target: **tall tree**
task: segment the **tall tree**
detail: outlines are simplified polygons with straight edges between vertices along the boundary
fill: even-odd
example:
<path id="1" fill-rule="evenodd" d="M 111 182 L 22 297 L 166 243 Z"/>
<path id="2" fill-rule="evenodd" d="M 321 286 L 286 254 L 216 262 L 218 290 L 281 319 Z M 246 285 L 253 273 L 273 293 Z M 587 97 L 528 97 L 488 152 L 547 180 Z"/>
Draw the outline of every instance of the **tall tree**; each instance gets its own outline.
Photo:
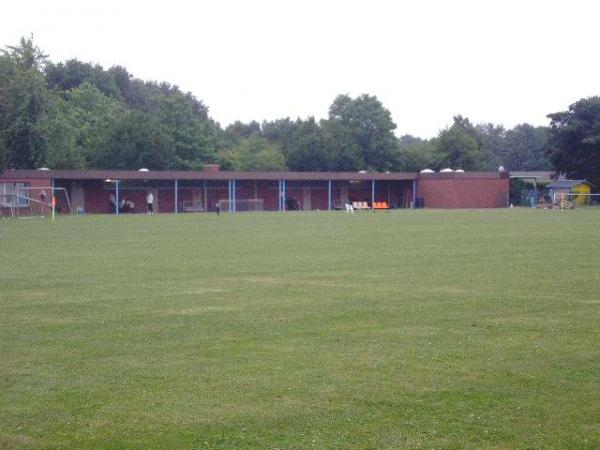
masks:
<path id="1" fill-rule="evenodd" d="M 261 126 L 257 121 L 253 121 L 247 124 L 239 121 L 237 121 L 225 128 L 225 134 L 228 146 L 233 146 L 237 145 L 244 139 L 248 138 L 252 136 L 262 136 Z"/>
<path id="2" fill-rule="evenodd" d="M 321 120 L 322 140 L 323 146 L 328 155 L 329 165 L 326 170 L 337 171 L 353 171 L 365 169 L 367 167 L 363 158 L 363 148 L 358 145 L 355 141 L 351 131 L 346 125 L 339 120 L 330 120 Z"/>
<path id="3" fill-rule="evenodd" d="M 397 165 L 394 169 L 401 171 L 416 172 L 426 168 L 438 167 L 438 157 L 436 144 L 434 140 L 425 140 L 409 135 L 404 135 L 398 141 L 398 150 Z"/>
<path id="4" fill-rule="evenodd" d="M 41 125 L 47 104 L 47 89 L 42 71 L 46 62 L 47 57 L 33 42 L 31 38 L 22 38 L 19 45 L 2 50 L 0 54 L 0 147 L 4 152 L 2 164 L 15 169 L 28 169 L 40 167 L 44 159 L 44 144 L 41 132 Z"/>
<path id="5" fill-rule="evenodd" d="M 334 101 L 329 110 L 329 122 L 335 122 L 346 129 L 349 134 L 354 145 L 358 146 L 361 151 L 360 158 L 364 165 L 361 169 L 388 170 L 393 168 L 397 150 L 396 139 L 393 133 L 396 127 L 389 112 L 375 96 L 363 95 L 353 99 L 347 95 L 340 95 Z"/>
<path id="6" fill-rule="evenodd" d="M 123 116 L 121 120 L 110 129 L 108 134 L 98 146 L 93 167 L 107 169 L 138 169 L 144 167 L 152 170 L 171 169 L 175 158 L 175 149 L 172 137 L 164 128 L 156 116 L 134 110 L 130 110 Z"/>
<path id="7" fill-rule="evenodd" d="M 580 100 L 569 106 L 568 111 L 559 112 L 548 115 L 551 121 L 549 132 L 548 154 L 555 171 L 563 173 L 572 178 L 585 179 L 591 182 L 595 190 L 600 189 L 600 97 L 596 96 Z"/>
<path id="8" fill-rule="evenodd" d="M 79 138 L 81 131 L 76 120 L 72 105 L 56 93 L 50 93 L 46 117 L 41 126 L 45 147 L 44 166 L 55 169 L 83 169 L 87 167 L 84 153 L 78 144 Z"/>
<path id="9" fill-rule="evenodd" d="M 504 148 L 501 154 L 502 160 L 502 165 L 509 170 L 551 170 L 551 165 L 545 152 L 548 139 L 548 129 L 545 127 L 535 127 L 529 124 L 521 124 L 506 132 Z"/>
<path id="10" fill-rule="evenodd" d="M 46 137 L 47 149 L 47 165 L 52 168 L 81 168 L 82 163 L 84 168 L 94 168 L 105 167 L 106 162 L 99 162 L 105 157 L 112 133 L 125 119 L 127 114 L 126 106 L 120 102 L 105 95 L 95 86 L 86 81 L 79 86 L 68 91 L 61 96 L 55 95 L 54 107 L 50 111 L 44 128 Z"/>
<path id="11" fill-rule="evenodd" d="M 476 136 L 475 128 L 467 119 L 460 116 L 455 116 L 453 125 L 449 128 L 440 132 L 436 143 L 439 160 L 438 161 L 439 167 L 449 167 L 454 169 L 473 170 L 482 170 L 486 163 L 486 156 L 482 151 Z"/>
<path id="12" fill-rule="evenodd" d="M 120 100 L 123 98 L 115 75 L 112 70 L 105 71 L 101 65 L 82 62 L 76 59 L 72 59 L 62 63 L 55 64 L 50 61 L 45 68 L 45 75 L 48 87 L 50 89 L 58 91 L 67 91 L 79 87 L 82 83 L 87 82 L 93 85 L 97 88 L 105 95 Z"/>
<path id="13" fill-rule="evenodd" d="M 323 171 L 328 169 L 331 164 L 332 152 L 327 147 L 324 139 L 324 135 L 323 131 L 313 117 L 306 120 L 297 120 L 289 137 L 287 144 L 284 149 L 288 166 L 293 170 L 302 171 Z"/>
<path id="14" fill-rule="evenodd" d="M 209 136 L 207 123 L 198 116 L 194 101 L 178 90 L 168 92 L 161 97 L 158 116 L 162 125 L 171 135 L 175 149 L 175 161 L 171 164 L 174 168 L 186 170 L 197 169 L 203 164 L 214 161 L 214 145 Z"/>
<path id="15" fill-rule="evenodd" d="M 287 170 L 284 156 L 278 147 L 270 143 L 263 137 L 256 135 L 251 135 L 250 137 L 241 140 L 237 146 L 219 151 L 219 161 L 223 168 L 227 170 L 250 171 L 274 171 Z"/>
<path id="16" fill-rule="evenodd" d="M 475 126 L 476 138 L 481 150 L 484 155 L 485 163 L 483 168 L 487 170 L 497 170 L 500 165 L 507 165 L 502 162 L 505 151 L 506 139 L 506 131 L 504 126 L 491 123 L 483 123 Z"/>

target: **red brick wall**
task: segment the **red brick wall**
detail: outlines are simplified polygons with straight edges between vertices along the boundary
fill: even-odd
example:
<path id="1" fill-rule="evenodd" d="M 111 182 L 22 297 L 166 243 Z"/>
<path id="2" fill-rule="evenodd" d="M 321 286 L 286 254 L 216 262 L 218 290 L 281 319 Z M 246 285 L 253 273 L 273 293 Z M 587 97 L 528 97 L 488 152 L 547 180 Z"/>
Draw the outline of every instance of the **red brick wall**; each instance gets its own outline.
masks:
<path id="1" fill-rule="evenodd" d="M 211 187 L 207 188 L 207 202 L 209 211 L 215 211 L 215 205 L 221 200 L 228 200 L 228 191 L 227 186 L 224 187 Z"/>
<path id="2" fill-rule="evenodd" d="M 86 181 L 81 184 L 84 192 L 84 212 L 93 214 L 97 213 L 108 214 L 113 212 L 110 206 L 110 197 L 111 191 L 114 195 L 114 190 L 112 191 L 104 190 L 103 185 L 103 181 L 99 180 L 94 180 L 90 181 Z"/>
<path id="3" fill-rule="evenodd" d="M 417 190 L 416 197 L 424 199 L 424 206 L 427 208 L 498 208 L 507 207 L 509 184 L 509 178 L 458 179 L 419 179 L 417 182 Z"/>
<path id="4" fill-rule="evenodd" d="M 158 189 L 158 213 L 175 213 L 175 193 L 174 189 Z M 137 202 L 136 204 L 136 210 L 137 208 Z"/>
<path id="5" fill-rule="evenodd" d="M 258 198 L 263 198 L 263 206 L 264 210 L 268 210 L 273 211 L 278 210 L 279 202 L 278 185 L 277 181 L 258 181 Z"/>

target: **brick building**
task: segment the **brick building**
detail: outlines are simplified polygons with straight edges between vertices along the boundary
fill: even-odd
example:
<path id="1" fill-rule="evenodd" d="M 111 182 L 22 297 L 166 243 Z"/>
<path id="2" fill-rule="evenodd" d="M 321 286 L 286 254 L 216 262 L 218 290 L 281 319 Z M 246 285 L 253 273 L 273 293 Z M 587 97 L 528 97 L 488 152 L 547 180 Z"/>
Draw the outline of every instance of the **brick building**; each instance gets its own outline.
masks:
<path id="1" fill-rule="evenodd" d="M 1 202 L 3 193 L 23 189 L 32 192 L 51 191 L 55 187 L 67 193 L 71 212 L 82 211 L 86 213 L 146 213 L 146 195 L 152 191 L 155 211 L 162 213 L 213 211 L 218 203 L 227 211 L 262 210 L 274 211 L 297 210 L 329 210 L 343 208 L 346 202 L 365 202 L 371 207 L 375 201 L 394 209 L 421 206 L 428 208 L 499 208 L 508 206 L 509 176 L 508 172 L 396 173 L 335 172 L 239 172 L 219 171 L 218 166 L 206 166 L 203 171 L 199 171 L 35 170 L 7 170 L 0 177 L 0 207 L 7 207 L 7 201 Z M 121 209 L 114 205 L 125 205 Z"/>

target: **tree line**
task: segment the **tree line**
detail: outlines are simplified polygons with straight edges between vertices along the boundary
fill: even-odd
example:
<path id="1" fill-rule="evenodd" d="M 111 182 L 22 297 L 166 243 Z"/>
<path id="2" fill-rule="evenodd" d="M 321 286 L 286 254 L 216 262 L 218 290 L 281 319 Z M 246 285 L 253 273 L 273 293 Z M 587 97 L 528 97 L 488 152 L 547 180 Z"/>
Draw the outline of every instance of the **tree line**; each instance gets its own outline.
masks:
<path id="1" fill-rule="evenodd" d="M 450 126 L 430 140 L 408 135 L 395 137 L 396 126 L 389 111 L 375 96 L 362 95 L 355 98 L 340 94 L 331 105 L 326 119 L 282 119 L 271 121 L 243 123 L 238 121 L 224 128 L 209 116 L 208 107 L 189 92 L 182 92 L 177 86 L 137 79 L 122 66 L 106 68 L 74 59 L 55 64 L 28 38 L 23 38 L 17 46 L 6 47 L 0 54 L 0 168 L 28 169 L 43 167 L 58 169 L 136 169 L 195 170 L 208 163 L 219 163 L 224 170 L 366 171 L 417 171 L 427 167 L 436 170 L 447 167 L 466 170 L 496 170 L 500 165 L 509 170 L 554 170 L 599 181 L 597 173 L 600 166 L 600 98 L 584 99 L 570 107 L 569 111 L 550 114 L 550 127 L 521 124 L 509 129 L 491 123 L 473 124 L 467 117 L 455 116 Z M 589 165 L 590 154 L 596 164 Z"/>

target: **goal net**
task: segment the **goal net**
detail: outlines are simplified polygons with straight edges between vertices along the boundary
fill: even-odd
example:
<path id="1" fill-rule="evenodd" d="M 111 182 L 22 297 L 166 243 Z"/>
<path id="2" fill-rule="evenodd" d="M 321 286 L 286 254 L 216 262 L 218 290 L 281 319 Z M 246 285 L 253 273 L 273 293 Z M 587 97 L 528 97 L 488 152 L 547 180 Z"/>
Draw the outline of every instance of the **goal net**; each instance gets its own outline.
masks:
<path id="1" fill-rule="evenodd" d="M 574 193 L 555 193 L 553 197 L 553 204 L 555 208 L 564 209 L 570 209 L 586 207 L 600 207 L 600 194 Z"/>
<path id="2" fill-rule="evenodd" d="M 234 202 L 227 200 L 220 200 L 219 204 L 221 212 L 235 211 L 236 212 L 259 211 L 263 211 L 264 209 L 263 199 L 239 199 Z"/>
<path id="3" fill-rule="evenodd" d="M 54 188 L 54 199 L 52 197 L 52 187 L 26 187 L 7 183 L 0 185 L 0 217 L 24 218 L 29 217 L 43 217 L 51 215 L 53 200 L 56 214 L 72 214 L 72 209 L 68 193 L 65 188 Z"/>

